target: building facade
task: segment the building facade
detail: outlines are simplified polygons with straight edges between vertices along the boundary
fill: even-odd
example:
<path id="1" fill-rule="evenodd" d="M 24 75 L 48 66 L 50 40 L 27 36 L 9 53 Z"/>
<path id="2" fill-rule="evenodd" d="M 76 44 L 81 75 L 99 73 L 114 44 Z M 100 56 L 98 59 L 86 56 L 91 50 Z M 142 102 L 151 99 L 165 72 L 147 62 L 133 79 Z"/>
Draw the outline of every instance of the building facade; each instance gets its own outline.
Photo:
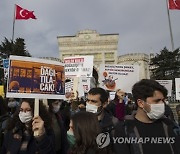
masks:
<path id="1" fill-rule="evenodd" d="M 58 41 L 60 55 L 60 59 L 62 60 L 66 57 L 74 56 L 78 56 L 93 55 L 94 57 L 94 65 L 97 69 L 99 65 L 103 63 L 112 64 L 116 64 L 117 62 L 117 51 L 119 34 L 100 34 L 98 33 L 94 30 L 81 30 L 83 31 L 79 31 L 75 36 L 59 36 L 57 37 Z"/>
<path id="2" fill-rule="evenodd" d="M 57 37 L 60 55 L 60 59 L 63 61 L 64 58 L 67 57 L 79 56 L 92 55 L 94 56 L 94 67 L 96 70 L 97 77 L 95 78 L 98 78 L 98 74 L 99 65 L 102 64 L 109 64 L 132 65 L 136 64 L 140 66 L 140 79 L 147 78 L 149 78 L 150 73 L 149 72 L 149 57 L 147 54 L 139 53 L 125 54 L 127 55 L 118 56 L 118 44 L 119 34 L 100 34 L 98 33 L 94 30 L 81 30 L 83 31 L 79 31 L 76 35 L 72 36 L 59 36 Z"/>

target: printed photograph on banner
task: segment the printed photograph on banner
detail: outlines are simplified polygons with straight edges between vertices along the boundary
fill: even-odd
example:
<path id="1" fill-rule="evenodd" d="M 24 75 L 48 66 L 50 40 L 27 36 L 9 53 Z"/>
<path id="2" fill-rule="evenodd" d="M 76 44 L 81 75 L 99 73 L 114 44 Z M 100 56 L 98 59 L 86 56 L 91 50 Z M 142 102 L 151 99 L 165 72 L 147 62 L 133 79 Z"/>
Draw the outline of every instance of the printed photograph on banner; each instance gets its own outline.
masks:
<path id="1" fill-rule="evenodd" d="M 180 78 L 175 78 L 175 82 L 176 92 L 176 100 L 180 100 Z"/>
<path id="2" fill-rule="evenodd" d="M 83 97 L 85 93 L 87 93 L 90 89 L 90 78 L 79 78 L 78 83 L 76 91 L 73 86 L 74 86 L 74 78 L 72 77 L 68 77 L 67 79 L 66 77 L 65 84 L 65 98 L 67 99 L 71 99 L 73 96 L 75 91 L 79 92 L 78 93 L 78 97 Z"/>
<path id="3" fill-rule="evenodd" d="M 64 98 L 65 90 L 65 79 L 64 68 L 64 64 L 61 63 L 56 61 L 47 60 L 34 58 L 17 56 L 10 56 L 9 74 L 8 81 L 7 97 L 13 97 L 18 96 L 16 97 L 37 98 L 50 98 L 59 99 Z"/>
<path id="4" fill-rule="evenodd" d="M 110 91 L 114 91 L 118 89 L 121 89 L 126 92 L 131 92 L 132 87 L 138 80 L 139 82 L 139 66 L 137 65 L 115 65 L 101 64 L 100 67 L 99 71 L 100 75 L 99 79 L 100 87 L 104 88 L 105 89 Z"/>
<path id="5" fill-rule="evenodd" d="M 65 68 L 65 75 L 69 77 L 71 76 L 82 77 L 92 77 L 93 67 L 93 58 L 95 57 L 91 56 L 79 56 L 77 57 L 68 57 L 64 58 Z"/>
<path id="6" fill-rule="evenodd" d="M 80 80 L 83 87 L 83 89 L 81 89 L 85 92 L 83 93 L 88 93 L 88 92 L 90 89 L 90 79 L 92 78 L 81 78 Z"/>
<path id="7" fill-rule="evenodd" d="M 171 96 L 172 94 L 172 80 L 155 80 L 165 87 L 168 91 L 168 95 L 166 96 Z"/>
<path id="8" fill-rule="evenodd" d="M 3 68 L 8 68 L 9 66 L 9 59 L 3 59 Z"/>
<path id="9" fill-rule="evenodd" d="M 9 63 L 9 59 L 3 59 L 3 63 L 4 73 L 4 79 L 7 80 L 8 76 L 8 71 Z"/>
<path id="10" fill-rule="evenodd" d="M 66 78 L 65 83 L 65 99 L 70 99 L 72 97 L 73 93 L 73 78 Z"/>

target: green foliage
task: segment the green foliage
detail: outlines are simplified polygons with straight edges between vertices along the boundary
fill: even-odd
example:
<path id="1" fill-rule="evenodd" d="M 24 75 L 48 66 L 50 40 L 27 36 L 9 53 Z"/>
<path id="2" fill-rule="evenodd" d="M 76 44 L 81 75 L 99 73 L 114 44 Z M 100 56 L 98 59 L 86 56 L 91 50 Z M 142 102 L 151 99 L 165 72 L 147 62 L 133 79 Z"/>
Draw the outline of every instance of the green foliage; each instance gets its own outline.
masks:
<path id="1" fill-rule="evenodd" d="M 26 46 L 23 38 L 17 38 L 14 42 L 10 41 L 5 37 L 3 42 L 1 42 L 0 49 L 0 55 L 1 59 L 4 59 L 9 58 L 9 55 L 27 56 L 29 57 L 31 56 L 29 52 L 26 50 Z"/>
<path id="2" fill-rule="evenodd" d="M 5 36 L 4 41 L 1 42 L 0 47 L 0 65 L 1 63 L 0 70 L 0 83 L 4 82 L 3 81 L 3 77 L 4 75 L 2 65 L 2 59 L 8 59 L 10 55 L 26 56 L 30 57 L 31 56 L 29 52 L 26 49 L 26 47 L 25 42 L 23 38 L 16 38 L 16 39 L 13 43 L 10 39 L 9 41 Z"/>
<path id="3" fill-rule="evenodd" d="M 180 77 L 180 52 L 179 48 L 173 51 L 170 51 L 166 48 L 165 48 L 159 52 L 161 53 L 159 54 L 158 54 L 153 58 L 151 60 L 151 64 L 149 64 L 155 68 L 152 69 L 152 73 L 151 78 L 154 79 L 165 79 L 174 80 L 174 78 L 176 78 Z"/>
<path id="4" fill-rule="evenodd" d="M 156 56 L 155 57 L 151 59 L 151 64 L 150 62 L 151 67 L 153 67 L 152 71 L 151 78 L 157 80 L 173 80 L 173 87 L 172 88 L 174 92 L 175 88 L 175 78 L 179 78 L 180 76 L 180 50 L 179 48 L 173 51 L 170 51 L 166 48 L 160 51 L 160 54 L 156 54 Z"/>

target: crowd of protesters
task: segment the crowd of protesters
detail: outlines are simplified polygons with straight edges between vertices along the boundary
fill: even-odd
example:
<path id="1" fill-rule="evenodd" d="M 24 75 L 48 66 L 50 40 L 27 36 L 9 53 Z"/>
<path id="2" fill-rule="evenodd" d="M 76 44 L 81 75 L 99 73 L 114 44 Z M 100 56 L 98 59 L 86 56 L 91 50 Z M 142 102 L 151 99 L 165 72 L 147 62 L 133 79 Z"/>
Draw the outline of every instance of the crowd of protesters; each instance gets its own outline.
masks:
<path id="1" fill-rule="evenodd" d="M 167 90 L 156 81 L 148 79 L 143 79 L 136 83 L 132 89 L 132 93 L 127 93 L 121 89 L 116 90 L 114 99 L 109 99 L 109 92 L 99 87 L 91 88 L 85 98 L 80 98 L 72 92 L 68 100 L 64 100 L 48 99 L 48 106 L 45 106 L 40 100 L 39 115 L 34 117 L 34 99 L 24 98 L 4 98 L 0 96 L 0 153 L 3 154 L 84 154 L 152 154 L 180 154 L 180 104 L 176 108 L 178 116 L 178 121 L 175 120 L 171 109 L 166 102 L 167 94 Z M 152 139 L 156 139 L 157 142 L 152 142 Z M 169 139 L 169 141 L 162 142 L 166 139 Z M 38 135 L 34 136 L 35 131 Z"/>

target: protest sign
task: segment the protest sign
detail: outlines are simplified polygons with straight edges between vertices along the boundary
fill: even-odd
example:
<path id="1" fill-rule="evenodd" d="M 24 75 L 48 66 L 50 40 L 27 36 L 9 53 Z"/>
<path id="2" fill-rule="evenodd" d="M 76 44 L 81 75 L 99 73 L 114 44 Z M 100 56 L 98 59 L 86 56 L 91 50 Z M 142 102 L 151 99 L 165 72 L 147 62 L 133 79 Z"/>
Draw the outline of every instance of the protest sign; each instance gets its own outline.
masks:
<path id="1" fill-rule="evenodd" d="M 93 67 L 93 56 L 80 56 L 78 57 L 68 57 L 64 58 L 65 68 L 65 75 L 69 77 L 69 76 L 78 77 L 92 77 Z"/>
<path id="2" fill-rule="evenodd" d="M 18 56 L 10 56 L 9 73 L 7 88 L 7 97 L 29 98 L 36 98 L 41 99 L 39 98 L 48 99 L 63 99 L 64 97 L 65 91 L 65 87 L 64 83 L 65 81 L 64 68 L 64 64 L 61 63 L 56 61 L 47 60 L 35 58 Z"/>
<path id="3" fill-rule="evenodd" d="M 8 71 L 9 63 L 9 59 L 3 59 L 3 63 L 4 73 L 4 79 L 6 80 L 8 77 Z"/>
<path id="4" fill-rule="evenodd" d="M 180 100 L 180 78 L 175 78 L 175 82 L 176 92 L 176 100 Z"/>
<path id="5" fill-rule="evenodd" d="M 9 59 L 3 59 L 3 68 L 8 68 L 9 66 Z"/>
<path id="6" fill-rule="evenodd" d="M 66 78 L 69 78 L 70 76 L 72 83 L 73 81 L 73 87 L 72 84 L 68 83 L 65 85 L 68 87 L 71 85 L 71 88 L 67 88 L 66 89 L 66 96 L 70 96 L 70 92 L 68 91 L 74 92 L 72 93 L 76 94 L 78 90 L 78 95 L 79 97 L 84 96 L 84 94 L 82 82 L 81 77 L 92 77 L 93 69 L 93 56 L 80 56 L 76 57 L 68 57 L 64 58 L 65 68 L 65 72 Z"/>
<path id="7" fill-rule="evenodd" d="M 99 72 L 100 76 L 99 79 L 100 87 L 104 88 L 105 89 L 110 91 L 114 91 L 118 89 L 121 89 L 126 92 L 131 92 L 133 84 L 134 85 L 138 80 L 139 82 L 139 66 L 137 65 L 114 65 L 102 64 L 101 63 Z"/>
<path id="8" fill-rule="evenodd" d="M 86 94 L 90 89 L 90 78 L 84 78 L 86 77 L 80 78 L 79 77 L 78 84 L 75 85 L 74 83 L 74 79 L 76 78 L 71 77 L 73 78 L 68 78 L 66 83 L 65 81 L 65 90 L 66 94 L 69 94 L 69 95 L 65 95 L 68 96 L 65 98 L 69 98 L 70 96 L 69 97 L 70 94 L 71 93 L 72 93 L 74 88 L 76 89 L 78 93 L 78 97 L 83 97 L 85 92 Z M 75 86 L 77 85 L 77 87 L 73 87 Z"/>
<path id="9" fill-rule="evenodd" d="M 82 89 L 84 93 L 88 93 L 88 92 L 90 89 L 90 79 L 92 78 L 81 78 L 80 81 L 83 87 L 83 89 Z"/>
<path id="10" fill-rule="evenodd" d="M 171 96 L 172 92 L 172 80 L 155 80 L 165 87 L 168 91 L 168 95 L 166 96 Z"/>

